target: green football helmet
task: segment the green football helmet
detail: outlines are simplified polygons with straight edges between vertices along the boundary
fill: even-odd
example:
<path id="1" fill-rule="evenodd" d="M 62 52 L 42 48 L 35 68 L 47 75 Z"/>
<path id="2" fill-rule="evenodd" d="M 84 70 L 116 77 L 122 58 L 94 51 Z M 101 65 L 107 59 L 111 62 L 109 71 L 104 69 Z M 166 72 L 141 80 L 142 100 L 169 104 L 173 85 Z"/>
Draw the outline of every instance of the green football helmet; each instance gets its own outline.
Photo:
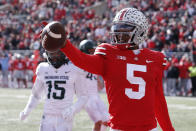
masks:
<path id="1" fill-rule="evenodd" d="M 83 52 L 87 54 L 92 54 L 92 49 L 94 53 L 94 49 L 97 47 L 96 43 L 91 40 L 84 40 L 80 42 L 79 49 Z"/>

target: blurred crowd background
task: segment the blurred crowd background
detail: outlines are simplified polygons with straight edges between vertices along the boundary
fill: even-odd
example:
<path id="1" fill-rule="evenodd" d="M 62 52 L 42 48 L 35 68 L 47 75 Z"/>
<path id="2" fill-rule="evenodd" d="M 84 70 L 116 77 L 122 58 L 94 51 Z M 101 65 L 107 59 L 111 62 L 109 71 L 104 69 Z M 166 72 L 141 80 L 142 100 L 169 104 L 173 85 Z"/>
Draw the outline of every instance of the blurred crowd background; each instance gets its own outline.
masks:
<path id="1" fill-rule="evenodd" d="M 41 23 L 44 21 L 49 22 L 55 20 L 59 21 L 64 24 L 67 31 L 69 39 L 77 46 L 83 39 L 90 39 L 94 41 L 98 44 L 110 41 L 109 33 L 112 20 L 116 12 L 125 7 L 134 7 L 140 9 L 149 19 L 150 26 L 149 33 L 149 39 L 140 46 L 163 52 L 169 60 L 164 74 L 163 86 L 165 95 L 174 96 L 196 96 L 195 78 L 196 74 L 194 71 L 196 60 L 196 0 L 0 0 L 0 51 L 1 87 L 20 88 L 31 88 L 34 77 L 34 72 L 38 63 L 46 60 L 42 57 L 43 49 L 40 44 L 39 33 L 43 27 Z"/>

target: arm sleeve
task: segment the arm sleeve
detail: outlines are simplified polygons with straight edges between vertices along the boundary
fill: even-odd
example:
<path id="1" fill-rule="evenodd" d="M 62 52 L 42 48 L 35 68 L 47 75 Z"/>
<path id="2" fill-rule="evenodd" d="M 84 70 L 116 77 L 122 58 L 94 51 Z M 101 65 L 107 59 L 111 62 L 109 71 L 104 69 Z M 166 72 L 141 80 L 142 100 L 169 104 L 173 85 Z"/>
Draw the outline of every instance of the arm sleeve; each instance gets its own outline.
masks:
<path id="1" fill-rule="evenodd" d="M 157 78 L 156 82 L 157 80 L 157 85 L 155 93 L 155 115 L 159 123 L 159 124 L 163 131 L 175 131 L 175 129 L 174 129 L 170 120 L 169 114 L 168 111 L 167 105 L 163 91 L 162 81 L 163 73 L 163 69 L 162 64 L 160 64 L 161 68 L 160 66 L 160 73 L 156 73 L 158 74 Z"/>
<path id="2" fill-rule="evenodd" d="M 104 58 L 98 55 L 89 55 L 82 52 L 80 50 L 73 46 L 69 40 L 65 41 L 67 42 L 65 46 L 66 47 L 61 48 L 61 50 L 74 64 L 75 65 L 85 70 L 94 74 L 97 74 L 102 75 L 103 73 L 103 64 Z"/>
<path id="3" fill-rule="evenodd" d="M 77 102 L 74 103 L 73 108 L 73 113 L 75 114 L 79 112 L 84 106 L 87 102 L 88 98 L 88 96 L 83 96 L 85 95 L 82 96 L 78 96 L 78 98 Z"/>
<path id="4" fill-rule="evenodd" d="M 41 98 L 42 93 L 44 88 L 42 87 L 43 85 L 39 78 L 40 77 L 36 77 L 36 80 L 33 87 L 32 92 L 32 93 L 29 98 L 27 105 L 25 107 L 24 112 L 25 114 L 29 114 L 37 105 L 39 102 L 39 101 Z"/>
<path id="5" fill-rule="evenodd" d="M 84 106 L 87 102 L 88 100 L 88 92 L 87 94 L 88 91 L 84 88 L 80 88 L 80 86 L 76 84 L 75 85 L 75 93 L 77 97 L 78 101 L 77 99 L 77 103 L 76 101 L 73 106 L 73 110 L 74 114 L 78 113 Z"/>
<path id="6" fill-rule="evenodd" d="M 24 109 L 24 114 L 30 114 L 32 110 L 36 107 L 39 102 L 39 98 L 38 100 L 34 95 L 30 95 L 28 102 Z"/>

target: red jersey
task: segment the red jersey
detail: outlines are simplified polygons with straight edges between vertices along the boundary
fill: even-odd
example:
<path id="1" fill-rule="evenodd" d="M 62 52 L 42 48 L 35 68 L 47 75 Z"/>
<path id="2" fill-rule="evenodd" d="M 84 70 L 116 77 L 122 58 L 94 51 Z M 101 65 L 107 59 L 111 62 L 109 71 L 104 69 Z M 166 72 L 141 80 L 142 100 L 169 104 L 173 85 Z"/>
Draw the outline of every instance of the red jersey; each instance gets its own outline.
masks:
<path id="1" fill-rule="evenodd" d="M 25 70 L 26 68 L 26 63 L 22 60 L 15 60 L 14 63 L 14 70 Z"/>
<path id="2" fill-rule="evenodd" d="M 190 62 L 186 61 L 181 61 L 179 65 L 177 67 L 179 68 L 180 72 L 179 76 L 181 77 L 179 78 L 189 78 L 189 74 L 188 69 L 192 64 Z"/>
<path id="3" fill-rule="evenodd" d="M 97 47 L 94 55 L 88 55 L 81 52 L 77 49 L 68 41 L 66 45 L 62 50 L 71 61 L 77 66 L 89 72 L 97 74 L 102 76 L 105 82 L 106 89 L 109 106 L 110 120 L 109 125 L 114 129 L 119 129 L 124 131 L 128 131 L 132 130 L 137 131 L 149 131 L 157 126 L 156 118 L 164 131 L 174 131 L 169 116 L 165 99 L 163 92 L 162 84 L 163 64 L 165 64 L 164 56 L 162 53 L 149 50 L 150 49 L 143 49 L 134 51 L 132 50 L 121 50 L 116 47 L 109 44 L 102 44 Z"/>
<path id="4" fill-rule="evenodd" d="M 33 70 L 33 60 L 31 60 L 28 58 L 25 59 L 26 65 L 26 69 L 29 70 Z"/>

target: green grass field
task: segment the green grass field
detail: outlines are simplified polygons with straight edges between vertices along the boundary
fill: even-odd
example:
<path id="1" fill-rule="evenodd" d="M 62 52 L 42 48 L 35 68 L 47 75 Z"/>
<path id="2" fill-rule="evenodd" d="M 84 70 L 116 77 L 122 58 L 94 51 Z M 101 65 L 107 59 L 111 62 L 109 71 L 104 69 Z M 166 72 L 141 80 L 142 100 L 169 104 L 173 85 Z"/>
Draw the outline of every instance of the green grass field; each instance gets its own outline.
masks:
<path id="1" fill-rule="evenodd" d="M 37 108 L 33 110 L 33 111 L 28 118 L 28 119 L 22 122 L 18 120 L 19 113 L 24 107 L 25 106 L 31 91 L 30 89 L 10 89 L 0 88 L 0 131 L 38 131 L 39 129 L 39 125 L 41 118 L 43 105 L 42 101 Z M 176 97 L 167 97 L 168 106 L 170 114 L 171 119 L 176 131 L 196 131 L 196 98 Z M 86 112 L 83 111 L 76 115 L 76 116 L 74 120 L 74 126 L 73 131 L 91 131 L 93 124 L 88 117 Z M 105 102 L 106 103 L 107 103 L 105 94 L 101 94 L 101 96 Z M 158 131 L 161 131 L 160 127 Z"/>

